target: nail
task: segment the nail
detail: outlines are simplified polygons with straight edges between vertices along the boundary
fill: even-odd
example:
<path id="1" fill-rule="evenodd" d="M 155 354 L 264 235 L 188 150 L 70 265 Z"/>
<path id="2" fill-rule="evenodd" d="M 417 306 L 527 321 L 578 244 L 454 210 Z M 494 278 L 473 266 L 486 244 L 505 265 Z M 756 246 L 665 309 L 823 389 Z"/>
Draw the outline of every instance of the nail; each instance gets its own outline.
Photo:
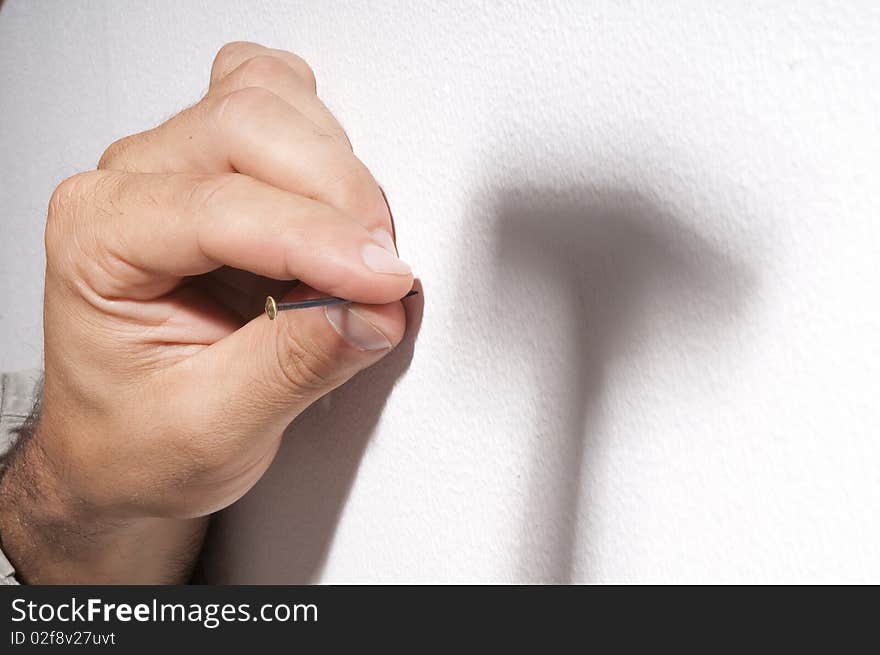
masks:
<path id="1" fill-rule="evenodd" d="M 343 305 L 352 304 L 352 300 L 335 297 L 318 298 L 282 303 L 278 303 L 272 296 L 268 296 L 265 303 L 265 312 L 270 320 L 275 320 L 278 312 L 289 310 L 295 310 L 333 305 Z M 402 300 L 418 294 L 418 290 L 410 290 L 400 299 Z"/>
<path id="2" fill-rule="evenodd" d="M 398 256 L 398 252 L 392 234 L 387 229 L 379 228 L 370 233 L 373 239 L 387 250 Z"/>
<path id="3" fill-rule="evenodd" d="M 360 315 L 355 310 L 345 306 L 334 305 L 325 307 L 325 315 L 328 321 L 337 333 L 351 345 L 356 348 L 363 351 L 374 351 L 392 348 L 391 343 L 379 329 Z"/>
<path id="4" fill-rule="evenodd" d="M 398 258 L 395 254 L 384 247 L 376 243 L 367 243 L 362 248 L 361 254 L 365 265 L 369 268 L 376 272 L 382 273 L 399 274 L 411 274 L 411 268 L 407 263 Z"/>

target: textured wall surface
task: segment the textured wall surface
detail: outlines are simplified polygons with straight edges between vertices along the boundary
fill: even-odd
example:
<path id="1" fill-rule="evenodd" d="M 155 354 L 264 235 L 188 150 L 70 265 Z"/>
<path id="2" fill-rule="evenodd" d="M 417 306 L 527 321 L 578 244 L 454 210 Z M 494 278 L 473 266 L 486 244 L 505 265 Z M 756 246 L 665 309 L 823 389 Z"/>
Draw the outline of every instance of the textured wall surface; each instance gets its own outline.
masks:
<path id="1" fill-rule="evenodd" d="M 40 363 L 41 235 L 47 197 L 58 180 L 94 164 L 108 142 L 162 121 L 204 91 L 212 55 L 225 40 L 250 39 L 301 53 L 317 72 L 320 93 L 348 129 L 356 150 L 384 185 L 395 213 L 401 250 L 425 285 L 420 329 L 395 354 L 318 404 L 293 424 L 274 466 L 253 491 L 217 519 L 204 566 L 210 580 L 239 582 L 666 581 L 880 581 L 880 225 L 880 5 L 871 1 L 729 2 L 368 2 L 63 2 L 5 0 L 0 13 L 0 369 Z"/>

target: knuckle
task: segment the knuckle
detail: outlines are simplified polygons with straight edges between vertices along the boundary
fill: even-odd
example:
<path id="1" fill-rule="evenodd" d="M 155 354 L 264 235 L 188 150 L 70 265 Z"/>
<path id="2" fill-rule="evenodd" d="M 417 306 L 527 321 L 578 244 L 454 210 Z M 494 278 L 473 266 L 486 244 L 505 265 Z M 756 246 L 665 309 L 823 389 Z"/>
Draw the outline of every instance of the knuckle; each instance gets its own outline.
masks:
<path id="1" fill-rule="evenodd" d="M 48 207 L 45 237 L 47 253 L 55 253 L 57 247 L 69 231 L 73 221 L 81 211 L 81 205 L 93 190 L 96 183 L 96 174 L 92 171 L 78 174 L 64 180 L 56 187 L 51 196 Z"/>
<path id="2" fill-rule="evenodd" d="M 288 53 L 288 66 L 293 69 L 296 74 L 310 86 L 313 91 L 316 90 L 317 83 L 314 71 L 305 59 L 293 53 Z"/>
<path id="3" fill-rule="evenodd" d="M 243 52 L 253 49 L 257 44 L 245 41 L 233 41 L 225 44 L 220 48 L 215 56 L 212 67 L 212 78 L 216 79 L 224 76 L 236 66 L 241 57 Z"/>
<path id="4" fill-rule="evenodd" d="M 98 164 L 98 169 L 106 169 L 113 168 L 115 163 L 123 160 L 126 152 L 131 148 L 132 140 L 130 136 L 115 140 L 103 153 Z"/>
<path id="5" fill-rule="evenodd" d="M 335 387 L 338 383 L 338 377 L 335 354 L 291 328 L 277 331 L 276 349 L 279 369 L 287 384 L 303 397 L 309 397 Z"/>
<path id="6" fill-rule="evenodd" d="M 269 87 L 277 80 L 282 77 L 290 74 L 290 67 L 282 61 L 276 57 L 265 55 L 258 55 L 248 59 L 238 67 L 238 71 L 241 76 L 240 80 L 243 86 L 254 86 Z"/>
<path id="7" fill-rule="evenodd" d="M 328 177 L 324 185 L 335 204 L 347 212 L 352 212 L 364 217 L 382 214 L 386 212 L 384 199 L 378 186 L 368 169 L 356 159 L 337 168 L 335 174 Z"/>
<path id="8" fill-rule="evenodd" d="M 216 81 L 226 76 L 234 70 L 245 66 L 248 70 L 253 69 L 248 75 L 250 80 L 250 74 L 258 75 L 262 73 L 278 74 L 288 74 L 291 70 L 314 90 L 316 86 L 316 80 L 314 72 L 310 65 L 301 57 L 293 53 L 285 51 L 270 51 L 255 43 L 244 41 L 235 41 L 223 45 L 216 54 L 212 65 L 211 76 L 212 80 Z M 253 54 L 260 52 L 273 52 L 277 55 L 263 54 Z"/>
<path id="9" fill-rule="evenodd" d="M 49 203 L 49 212 L 50 218 L 59 216 L 64 214 L 71 205 L 75 205 L 78 199 L 82 197 L 84 188 L 88 183 L 89 173 L 79 173 L 62 181 L 56 187 L 51 195 Z"/>
<path id="10" fill-rule="evenodd" d="M 102 155 L 97 166 L 98 170 L 135 171 L 141 168 L 138 163 L 138 155 L 148 148 L 150 144 L 158 138 L 160 128 L 155 128 L 121 138 L 110 144 Z M 178 117 L 173 117 L 172 121 Z"/>
<path id="11" fill-rule="evenodd" d="M 118 203 L 129 190 L 125 175 L 103 171 L 91 171 L 76 175 L 64 181 L 57 187 L 50 200 L 45 233 L 45 244 L 47 267 L 69 280 L 77 279 L 84 282 L 101 295 L 116 296 L 118 291 L 116 281 L 134 279 L 140 272 L 120 257 L 100 239 L 101 228 L 97 224 L 112 222 L 119 212 Z M 120 231 L 115 237 L 117 241 L 124 240 Z"/>

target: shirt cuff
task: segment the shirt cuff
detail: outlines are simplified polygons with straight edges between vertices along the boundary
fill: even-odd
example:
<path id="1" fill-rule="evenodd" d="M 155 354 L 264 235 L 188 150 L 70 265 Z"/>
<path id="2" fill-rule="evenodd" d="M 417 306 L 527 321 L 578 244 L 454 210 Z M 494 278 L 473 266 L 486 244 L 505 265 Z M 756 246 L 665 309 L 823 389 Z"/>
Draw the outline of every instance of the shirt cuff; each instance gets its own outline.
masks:
<path id="1" fill-rule="evenodd" d="M 0 549 L 0 585 L 18 585 L 19 583 L 15 576 L 15 569 Z"/>

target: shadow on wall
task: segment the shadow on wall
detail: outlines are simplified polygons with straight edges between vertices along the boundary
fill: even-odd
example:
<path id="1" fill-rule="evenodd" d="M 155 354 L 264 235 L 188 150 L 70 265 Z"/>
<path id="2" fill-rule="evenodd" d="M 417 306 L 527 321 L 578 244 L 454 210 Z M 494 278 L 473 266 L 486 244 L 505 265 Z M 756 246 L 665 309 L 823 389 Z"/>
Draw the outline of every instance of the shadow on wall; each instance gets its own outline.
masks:
<path id="1" fill-rule="evenodd" d="M 517 580 L 524 582 L 581 582 L 591 579 L 588 551 L 578 544 L 579 524 L 588 514 L 589 483 L 581 477 L 590 475 L 602 432 L 602 400 L 610 368 L 617 359 L 639 353 L 659 337 L 698 333 L 717 340 L 723 323 L 735 318 L 753 284 L 753 276 L 743 265 L 722 254 L 711 244 L 645 195 L 629 189 L 561 189 L 524 187 L 495 193 L 496 281 L 488 304 L 494 308 L 481 315 L 493 317 L 484 334 L 503 329 L 505 335 L 523 334 L 524 315 L 536 325 L 546 320 L 566 342 L 555 359 L 533 340 L 517 342 L 516 336 L 504 337 L 522 366 L 529 368 L 538 407 L 528 481 L 519 542 Z M 546 317 L 540 297 L 552 288 L 565 311 Z M 589 535 L 580 532 L 581 541 L 589 542 Z"/>
<path id="2" fill-rule="evenodd" d="M 472 203 L 476 212 L 465 225 L 460 258 L 460 297 L 465 298 L 454 320 L 466 322 L 472 341 L 461 340 L 461 363 L 496 349 L 515 362 L 532 389 L 522 392 L 537 404 L 520 536 L 515 543 L 518 554 L 517 582 L 564 582 L 590 580 L 582 521 L 590 509 L 584 504 L 589 477 L 602 446 L 602 402 L 615 360 L 635 358 L 658 339 L 698 335 L 713 343 L 722 336 L 724 324 L 736 318 L 753 284 L 752 272 L 714 247 L 655 200 L 633 189 L 565 189 L 526 186 L 500 189 Z M 368 442 L 394 383 L 409 365 L 421 317 L 423 296 L 416 296 L 404 341 L 394 353 L 310 408 L 293 423 L 272 467 L 251 493 L 215 518 L 203 560 L 202 577 L 212 583 L 307 583 L 319 580 L 337 525 Z M 495 249 L 495 280 L 473 280 L 472 275 Z M 489 367 L 485 372 L 488 389 L 501 382 Z M 555 340 L 553 344 L 539 338 L 546 327 Z"/>
<path id="3" fill-rule="evenodd" d="M 401 344 L 386 357 L 307 409 L 289 427 L 273 464 L 251 493 L 214 517 L 196 580 L 222 584 L 302 584 L 318 581 L 362 457 L 396 381 L 407 369 L 412 358 L 424 306 L 424 290 L 417 279 L 414 286 L 421 293 L 407 301 L 407 331 Z"/>

